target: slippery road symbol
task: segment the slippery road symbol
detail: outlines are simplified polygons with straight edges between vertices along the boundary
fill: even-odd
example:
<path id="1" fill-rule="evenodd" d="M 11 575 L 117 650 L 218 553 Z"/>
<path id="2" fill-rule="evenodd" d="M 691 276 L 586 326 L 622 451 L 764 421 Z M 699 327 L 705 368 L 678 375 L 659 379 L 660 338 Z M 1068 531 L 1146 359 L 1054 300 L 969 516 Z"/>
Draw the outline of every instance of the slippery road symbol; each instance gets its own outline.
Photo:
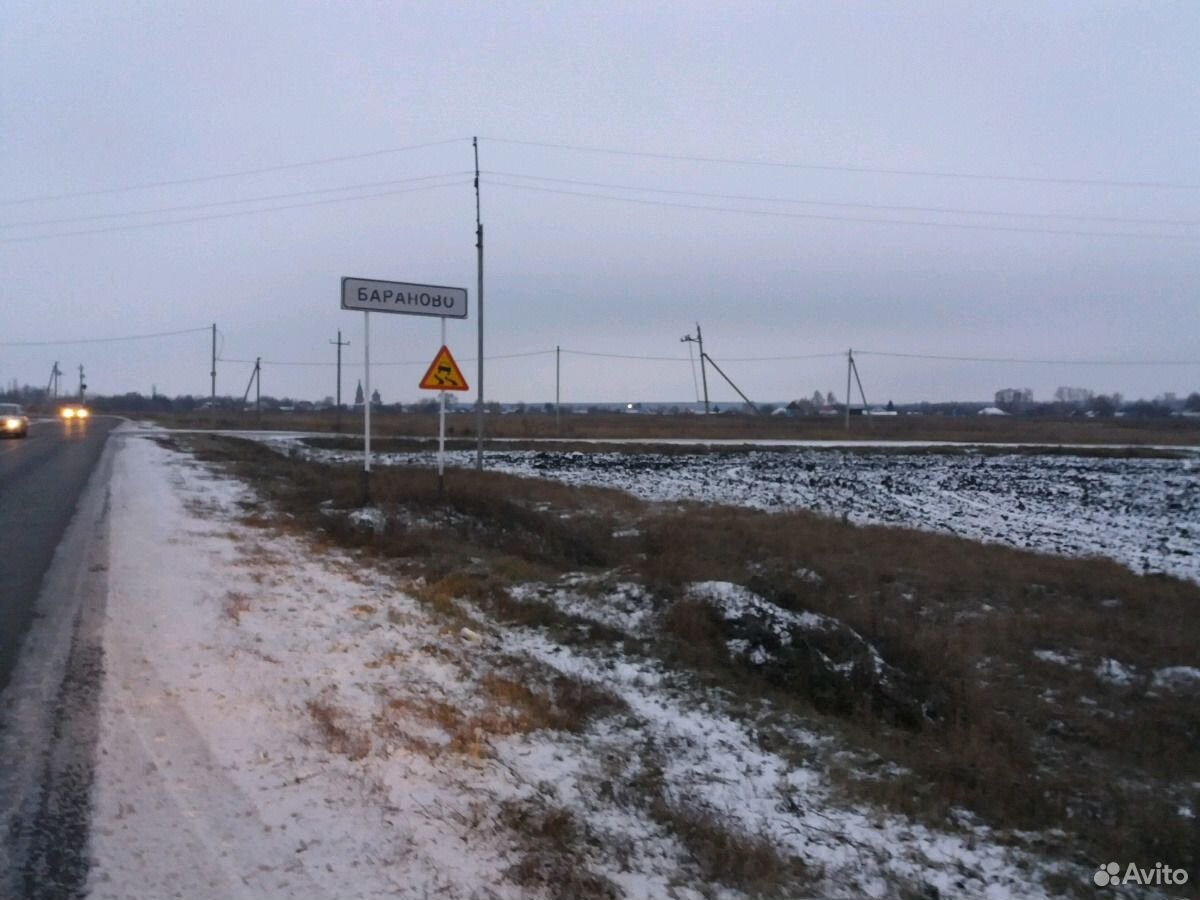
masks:
<path id="1" fill-rule="evenodd" d="M 447 347 L 443 345 L 426 372 L 419 385 L 420 389 L 444 391 L 448 390 L 459 391 L 465 391 L 469 389 L 465 378 Z"/>

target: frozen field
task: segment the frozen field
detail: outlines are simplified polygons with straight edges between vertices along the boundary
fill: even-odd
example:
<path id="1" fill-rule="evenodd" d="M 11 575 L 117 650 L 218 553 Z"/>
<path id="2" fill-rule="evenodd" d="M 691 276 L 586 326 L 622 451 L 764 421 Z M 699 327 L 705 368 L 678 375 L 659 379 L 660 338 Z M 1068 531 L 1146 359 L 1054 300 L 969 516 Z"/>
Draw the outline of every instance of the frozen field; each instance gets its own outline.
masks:
<path id="1" fill-rule="evenodd" d="M 795 448 L 684 453 L 488 451 L 487 466 L 494 470 L 556 479 L 567 483 L 617 487 L 653 501 L 691 500 L 749 506 L 766 510 L 803 508 L 865 524 L 898 525 L 939 531 L 1046 552 L 1074 556 L 1107 555 L 1139 572 L 1169 574 L 1200 582 L 1200 454 L 1183 459 L 1128 459 L 1049 455 L 928 452 Z M 432 452 L 380 454 L 378 465 L 432 465 Z M 361 453 L 304 448 L 305 455 L 331 461 L 361 459 Z M 472 465 L 474 454 L 461 451 L 448 453 L 450 465 Z"/>

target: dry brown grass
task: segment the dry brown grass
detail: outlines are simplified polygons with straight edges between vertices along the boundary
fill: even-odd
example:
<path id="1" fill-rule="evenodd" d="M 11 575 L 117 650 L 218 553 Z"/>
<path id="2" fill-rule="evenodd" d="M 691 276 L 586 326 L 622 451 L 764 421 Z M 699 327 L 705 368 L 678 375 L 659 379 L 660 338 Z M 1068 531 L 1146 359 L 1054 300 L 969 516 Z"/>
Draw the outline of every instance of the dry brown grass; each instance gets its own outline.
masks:
<path id="1" fill-rule="evenodd" d="M 611 572 L 646 585 L 667 610 L 660 631 L 638 637 L 637 649 L 684 668 L 757 709 L 765 697 L 777 710 L 820 717 L 862 754 L 896 764 L 885 777 L 848 768 L 839 775 L 847 790 L 933 822 L 944 822 L 952 809 L 965 807 L 998 828 L 1064 831 L 1070 850 L 1091 858 L 1107 857 L 1118 847 L 1132 858 L 1169 860 L 1170 864 L 1200 871 L 1200 820 L 1178 816 L 1180 805 L 1200 805 L 1200 697 L 1151 689 L 1150 674 L 1163 666 L 1200 664 L 1200 587 L 1168 577 L 1140 577 L 1111 561 L 1064 559 L 911 530 L 860 527 L 805 513 L 772 514 L 718 507 L 655 508 L 620 493 L 489 473 L 449 472 L 443 499 L 426 471 L 381 470 L 375 482 L 376 501 L 388 511 L 420 511 L 429 524 L 376 535 L 355 530 L 341 518 L 317 514 L 320 502 L 351 508 L 359 501 L 357 471 L 302 463 L 243 442 L 195 438 L 197 451 L 231 465 L 295 518 L 296 527 L 322 529 L 333 542 L 365 548 L 426 578 L 426 600 L 449 614 L 463 601 L 515 625 L 551 629 L 560 640 L 615 641 L 622 636 L 583 628 L 548 603 L 514 601 L 506 590 L 513 581 L 553 580 L 564 571 Z M 809 610 L 837 618 L 871 641 L 929 709 L 916 720 L 888 715 L 888 707 L 807 677 L 799 658 L 759 667 L 729 655 L 727 625 L 710 607 L 687 599 L 685 585 L 706 579 L 740 583 L 787 610 Z M 516 720 L 552 721 L 554 701 L 495 683 Z M 1139 673 L 1130 686 L 1111 685 L 1095 677 L 1095 666 L 1111 657 Z M 1043 662 L 1033 655 L 1039 649 L 1071 654 L 1078 667 Z M 614 542 L 613 525 L 639 519 L 640 535 Z M 763 738 L 786 753 L 787 735 L 762 729 Z"/>
<path id="2" fill-rule="evenodd" d="M 671 831 L 687 851 L 691 860 L 707 883 L 717 883 L 743 891 L 752 897 L 773 897 L 794 896 L 802 885 L 813 882 L 812 874 L 799 858 L 783 855 L 768 839 L 746 832 L 737 825 L 722 821 L 712 811 L 684 799 L 659 793 L 649 803 L 651 817 Z"/>
<path id="3" fill-rule="evenodd" d="M 365 758 L 371 751 L 371 739 L 369 733 L 352 722 L 348 713 L 327 699 L 321 698 L 308 701 L 306 708 L 316 726 L 318 732 L 331 752 L 347 756 L 351 760 L 356 761 Z"/>
<path id="4" fill-rule="evenodd" d="M 241 621 L 241 616 L 250 610 L 250 600 L 249 596 L 241 592 L 235 591 L 228 591 L 226 595 L 224 608 L 226 616 L 231 619 L 236 624 L 240 625 Z"/>
<path id="5" fill-rule="evenodd" d="M 605 877 L 590 870 L 588 866 L 589 846 L 597 842 L 586 825 L 567 809 L 547 803 L 537 798 L 524 800 L 510 800 L 501 804 L 498 819 L 516 840 L 521 852 L 521 858 L 507 870 L 507 876 L 520 886 L 541 892 L 553 900 L 616 900 L 624 895 L 615 884 Z"/>

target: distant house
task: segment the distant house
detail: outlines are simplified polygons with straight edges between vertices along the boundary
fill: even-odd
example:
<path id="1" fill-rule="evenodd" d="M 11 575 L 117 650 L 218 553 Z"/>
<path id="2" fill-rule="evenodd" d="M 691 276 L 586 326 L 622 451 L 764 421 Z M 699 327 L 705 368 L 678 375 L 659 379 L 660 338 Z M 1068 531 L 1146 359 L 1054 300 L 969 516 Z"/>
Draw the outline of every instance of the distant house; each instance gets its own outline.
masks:
<path id="1" fill-rule="evenodd" d="M 1010 414 L 995 406 L 989 406 L 983 408 L 978 411 L 978 415 L 985 416 L 1006 416 Z"/>

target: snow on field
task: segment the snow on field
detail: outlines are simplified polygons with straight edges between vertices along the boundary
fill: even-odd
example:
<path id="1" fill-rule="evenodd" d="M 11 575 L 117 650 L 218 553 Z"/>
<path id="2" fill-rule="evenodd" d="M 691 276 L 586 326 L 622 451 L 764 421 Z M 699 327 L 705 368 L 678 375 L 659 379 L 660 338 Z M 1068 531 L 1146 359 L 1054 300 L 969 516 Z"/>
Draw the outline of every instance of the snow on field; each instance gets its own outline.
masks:
<path id="1" fill-rule="evenodd" d="M 882 447 L 871 449 L 731 450 L 691 454 L 488 451 L 488 466 L 494 470 L 556 479 L 567 483 L 619 487 L 651 501 L 689 500 L 747 506 L 766 510 L 807 509 L 865 524 L 901 525 L 950 533 L 970 538 L 1069 556 L 1107 556 L 1141 573 L 1164 573 L 1200 582 L 1200 455 L 1181 459 L 1126 459 L 1023 454 L 901 453 Z M 430 465 L 430 453 L 390 453 L 377 458 L 380 465 Z M 361 459 L 361 455 L 306 447 L 298 452 L 326 460 Z M 447 454 L 451 464 L 472 465 L 474 455 L 460 451 Z M 276 446 L 303 447 L 292 438 Z"/>
<path id="2" fill-rule="evenodd" d="M 460 602 L 467 623 L 416 600 L 421 587 L 344 551 L 242 521 L 247 512 L 265 512 L 250 489 L 145 436 L 121 436 L 111 488 L 111 546 L 90 887 L 91 900 L 137 897 L 237 898 L 536 897 L 548 878 L 603 886 L 609 897 L 738 898 L 744 893 L 706 878 L 693 851 L 628 791 L 658 758 L 661 797 L 806 861 L 810 880 L 780 895 L 892 896 L 904 888 L 947 897 L 1046 897 L 1041 878 L 1058 867 L 995 840 L 985 827 L 965 824 L 943 833 L 868 807 L 847 807 L 836 801 L 821 766 L 761 749 L 752 728 L 678 673 L 610 649 L 562 646 L 536 628 L 503 628 Z M 612 713 L 591 718 L 582 731 L 514 727 L 488 686 L 519 684 L 539 689 L 562 678 L 612 697 Z M 615 584 L 608 599 L 575 590 L 583 576 L 570 576 L 550 588 L 526 590 L 525 600 L 551 593 L 572 614 L 635 630 L 647 614 L 636 586 Z M 522 822 L 563 822 L 558 810 L 575 822 L 570 871 L 555 868 L 531 850 Z M 762 602 L 707 583 L 697 595 L 718 593 L 743 610 Z M 799 730 L 795 739 L 817 758 L 831 739 Z"/>

